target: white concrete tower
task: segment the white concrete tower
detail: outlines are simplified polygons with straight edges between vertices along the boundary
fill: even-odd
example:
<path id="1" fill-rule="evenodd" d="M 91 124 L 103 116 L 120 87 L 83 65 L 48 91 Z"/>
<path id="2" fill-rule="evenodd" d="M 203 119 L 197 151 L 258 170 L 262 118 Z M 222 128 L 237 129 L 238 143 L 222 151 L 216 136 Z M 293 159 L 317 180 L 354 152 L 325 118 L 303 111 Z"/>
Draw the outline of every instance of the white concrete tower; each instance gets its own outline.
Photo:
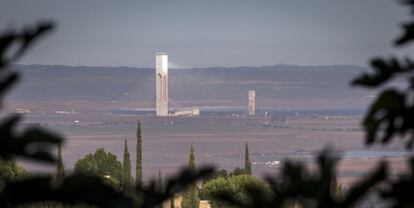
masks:
<path id="1" fill-rule="evenodd" d="M 255 90 L 249 90 L 248 93 L 248 115 L 250 116 L 254 116 L 255 114 L 256 109 L 255 108 Z"/>
<path id="2" fill-rule="evenodd" d="M 168 55 L 165 53 L 157 53 L 156 56 L 156 116 L 168 116 Z"/>

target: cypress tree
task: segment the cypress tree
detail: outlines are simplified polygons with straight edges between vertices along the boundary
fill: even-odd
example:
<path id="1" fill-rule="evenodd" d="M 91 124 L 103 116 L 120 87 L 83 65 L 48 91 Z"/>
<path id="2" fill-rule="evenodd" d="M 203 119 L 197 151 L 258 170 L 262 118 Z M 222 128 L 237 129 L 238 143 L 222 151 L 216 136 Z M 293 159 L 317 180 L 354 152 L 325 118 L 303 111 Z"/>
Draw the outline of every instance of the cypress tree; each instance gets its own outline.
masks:
<path id="1" fill-rule="evenodd" d="M 199 204 L 198 191 L 197 186 L 195 182 L 189 186 L 187 190 L 183 195 L 182 204 L 181 208 L 198 208 L 199 206 Z M 196 170 L 196 164 L 195 160 L 194 149 L 193 145 L 191 145 L 190 150 L 189 158 L 188 163 L 188 169 L 195 172 Z"/>
<path id="2" fill-rule="evenodd" d="M 163 186 L 162 175 L 161 171 L 158 171 L 158 177 L 156 183 L 156 187 L 155 187 L 158 192 L 162 192 L 163 190 Z"/>
<path id="3" fill-rule="evenodd" d="M 249 154 L 249 150 L 247 142 L 245 144 L 245 159 L 244 163 L 245 161 L 244 168 L 245 174 L 252 175 L 251 160 L 250 162 Z"/>
<path id="4" fill-rule="evenodd" d="M 161 171 L 158 171 L 158 177 L 156 181 L 155 188 L 155 189 L 158 193 L 162 193 L 163 191 L 163 184 Z M 155 208 L 161 208 L 163 207 L 163 203 L 158 204 L 160 205 L 155 206 Z"/>
<path id="5" fill-rule="evenodd" d="M 124 188 L 124 190 L 130 191 L 130 190 L 132 187 L 132 181 L 131 170 L 130 155 L 128 149 L 128 145 L 126 139 L 124 145 L 123 161 L 122 168 L 123 166 L 122 177 L 122 185 Z"/>
<path id="6" fill-rule="evenodd" d="M 190 149 L 188 164 L 189 171 L 190 170 L 194 172 L 196 171 L 196 167 L 195 158 L 194 148 L 193 144 L 191 144 Z"/>
<path id="7" fill-rule="evenodd" d="M 137 125 L 136 140 L 136 176 L 135 178 L 136 186 L 140 186 L 142 183 L 142 146 L 141 129 L 141 125 L 139 121 L 138 121 Z"/>
<path id="8" fill-rule="evenodd" d="M 62 159 L 61 144 L 58 145 L 57 154 L 57 164 L 56 179 L 59 183 L 60 182 L 64 179 L 65 175 L 64 165 Z"/>

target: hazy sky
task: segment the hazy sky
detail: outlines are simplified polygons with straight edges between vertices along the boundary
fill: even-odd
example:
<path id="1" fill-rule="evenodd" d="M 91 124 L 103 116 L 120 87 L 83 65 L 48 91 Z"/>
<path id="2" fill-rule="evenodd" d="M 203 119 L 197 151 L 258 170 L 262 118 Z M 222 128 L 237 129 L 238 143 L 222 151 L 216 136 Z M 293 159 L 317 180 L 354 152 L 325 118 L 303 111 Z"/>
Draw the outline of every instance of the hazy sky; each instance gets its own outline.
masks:
<path id="1" fill-rule="evenodd" d="M 399 34 L 399 24 L 408 17 L 408 10 L 392 0 L 235 0 L 159 0 L 137 1 L 114 0 L 0 0 L 0 29 L 17 28 L 40 19 L 54 19 L 58 25 L 57 30 L 39 44 L 20 62 L 26 64 L 54 64 L 77 65 L 154 67 L 155 52 L 167 52 L 172 64 L 181 67 L 230 66 L 251 65 L 249 66 L 270 65 L 281 63 L 309 65 L 344 64 L 366 65 L 367 59 L 375 55 L 389 55 L 393 50 L 390 42 Z"/>

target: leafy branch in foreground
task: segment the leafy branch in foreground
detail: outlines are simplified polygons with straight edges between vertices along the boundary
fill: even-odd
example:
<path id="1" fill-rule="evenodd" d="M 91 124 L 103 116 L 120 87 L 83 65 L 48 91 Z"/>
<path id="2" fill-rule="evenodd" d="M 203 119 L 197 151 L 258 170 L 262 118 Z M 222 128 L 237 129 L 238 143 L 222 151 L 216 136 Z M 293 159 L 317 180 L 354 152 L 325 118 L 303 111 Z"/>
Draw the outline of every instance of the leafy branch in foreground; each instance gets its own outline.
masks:
<path id="1" fill-rule="evenodd" d="M 54 29 L 55 25 L 51 22 L 41 22 L 34 26 L 30 26 L 19 32 L 15 31 L 8 31 L 2 34 L 0 38 L 0 69 L 4 69 L 6 67 L 10 64 L 15 62 L 24 55 L 33 44 L 40 38 Z M 18 47 L 12 54 L 8 50 L 17 43 Z"/>
<path id="2" fill-rule="evenodd" d="M 5 120 L 0 126 L 1 143 L 0 150 L 0 157 L 4 159 L 10 159 L 14 156 L 22 156 L 30 159 L 34 159 L 39 160 L 45 162 L 55 162 L 56 159 L 51 151 L 51 147 L 59 144 L 63 141 L 61 137 L 53 133 L 43 130 L 39 128 L 32 128 L 25 130 L 21 135 L 17 135 L 14 131 L 21 117 L 14 115 Z"/>
<path id="3" fill-rule="evenodd" d="M 383 191 L 382 190 L 382 195 L 385 199 L 389 199 L 393 208 L 404 207 L 414 207 L 414 199 L 412 195 L 412 193 L 414 186 L 414 158 L 409 159 L 409 167 L 410 167 L 408 175 L 400 175 L 398 179 L 392 183 L 388 189 Z"/>
<path id="4" fill-rule="evenodd" d="M 397 38 L 394 43 L 397 46 L 401 46 L 406 44 L 414 40 L 414 21 L 412 21 L 410 22 L 404 23 L 402 26 L 404 33 Z M 414 1 L 412 0 L 401 0 L 401 3 L 411 8 L 411 14 L 414 15 Z"/>
<path id="5" fill-rule="evenodd" d="M 44 177 L 34 177 L 21 180 L 11 181 L 6 184 L 0 196 L 0 207 L 14 206 L 19 205 L 45 201 L 51 201 L 60 202 L 66 204 L 77 204 L 81 202 L 87 204 L 99 207 L 132 207 L 132 200 L 125 196 L 120 192 L 116 191 L 111 187 L 102 182 L 102 178 L 93 176 L 79 175 L 73 175 L 65 178 L 60 185 L 54 184 L 53 177 L 46 176 Z"/>
<path id="6" fill-rule="evenodd" d="M 50 147 L 55 146 L 62 142 L 62 138 L 56 134 L 37 128 L 31 128 L 19 135 L 14 132 L 17 124 L 20 119 L 18 116 L 14 115 L 8 118 L 0 124 L 0 132 L 2 145 L 0 147 L 0 157 L 3 159 L 9 159 L 14 156 L 21 156 L 32 159 L 48 162 L 54 162 L 55 158 L 51 152 Z M 12 87 L 18 80 L 19 76 L 17 72 L 8 69 L 9 65 L 25 54 L 30 47 L 41 37 L 51 31 L 54 27 L 53 23 L 49 22 L 44 22 L 31 27 L 26 28 L 20 32 L 10 31 L 6 32 L 0 36 L 0 96 L 1 94 L 0 101 L 6 91 Z"/>
<path id="7" fill-rule="evenodd" d="M 365 73 L 353 80 L 351 85 L 372 88 L 377 88 L 383 86 L 387 83 L 400 77 L 406 79 L 407 83 L 405 89 L 399 89 L 395 87 L 389 87 L 384 90 L 380 94 L 372 104 L 362 123 L 366 133 L 366 144 L 370 145 L 379 142 L 383 144 L 389 143 L 396 136 L 400 136 L 401 139 L 407 139 L 406 148 L 411 149 L 414 143 L 414 104 L 413 100 L 414 92 L 414 61 L 407 57 L 402 60 L 392 57 L 388 60 L 384 58 L 376 58 L 371 61 L 371 65 L 374 71 L 373 73 Z M 395 46 L 401 46 L 410 43 L 414 38 L 414 19 L 412 21 L 403 25 L 403 33 L 395 42 Z M 401 2 L 411 9 L 411 15 L 414 16 L 414 0 L 404 0 Z"/>
<path id="8" fill-rule="evenodd" d="M 299 204 L 303 207 L 339 207 L 350 207 L 354 205 L 373 187 L 386 178 L 386 166 L 382 163 L 370 174 L 350 189 L 347 193 L 342 196 L 338 196 L 337 192 L 336 175 L 335 167 L 337 161 L 329 151 L 325 151 L 319 154 L 317 161 L 318 167 L 318 173 L 311 173 L 306 169 L 304 164 L 297 163 L 286 161 L 279 177 L 269 177 L 265 180 L 269 183 L 270 194 L 261 189 L 250 186 L 245 187 L 245 191 L 249 197 L 247 201 L 242 201 L 236 198 L 232 193 L 224 191 L 215 194 L 216 200 L 222 201 L 232 206 L 245 208 L 262 207 L 285 207 L 294 204 Z"/>
<path id="9" fill-rule="evenodd" d="M 5 179 L 2 182 L 2 186 L 0 192 L 0 207 L 5 207 L 28 204 L 39 202 L 51 201 L 66 204 L 87 204 L 99 207 L 133 207 L 133 200 L 124 193 L 105 183 L 100 176 L 80 175 L 72 175 L 62 178 L 57 181 L 52 176 L 36 176 L 21 178 L 17 180 Z M 13 115 L 4 120 L 0 126 L 0 159 L 10 160 L 17 156 L 21 156 L 30 159 L 56 164 L 56 159 L 51 149 L 61 144 L 64 140 L 60 136 L 40 128 L 30 128 L 19 134 L 15 132 L 17 126 L 20 119 L 18 115 Z M 10 31 L 4 34 L 0 35 L 0 95 L 2 95 L 14 84 L 18 81 L 18 73 L 8 69 L 9 65 L 22 56 L 40 37 L 53 29 L 54 27 L 53 23 L 40 23 L 34 26 L 28 27 L 20 32 Z M 189 185 L 213 172 L 213 169 L 207 167 L 197 171 L 183 170 L 178 176 L 168 180 L 165 191 L 160 192 L 159 187 L 156 187 L 154 180 L 149 187 L 140 185 L 135 188 L 138 196 L 138 201 L 142 202 L 140 207 L 153 207 L 182 191 Z M 18 47 L 13 54 L 9 51 L 14 44 Z"/>
<path id="10" fill-rule="evenodd" d="M 199 169 L 194 171 L 187 168 L 182 170 L 177 176 L 171 177 L 167 179 L 165 189 L 160 192 L 155 179 L 151 181 L 149 186 L 136 186 L 136 193 L 138 198 L 142 200 L 140 203 L 140 207 L 144 208 L 148 208 L 153 207 L 160 204 L 168 199 L 172 198 L 177 194 L 182 192 L 189 186 L 196 182 L 213 174 L 215 169 L 211 167 L 203 167 Z"/>
<path id="11" fill-rule="evenodd" d="M 48 201 L 54 201 L 71 204 L 85 203 L 101 207 L 132 207 L 132 200 L 126 197 L 120 192 L 105 184 L 99 177 L 95 177 L 82 175 L 75 175 L 64 178 L 60 184 L 55 184 L 52 176 L 37 176 L 21 178 L 14 180 L 3 178 L 0 194 L 0 207 L 6 207 L 37 202 Z M 19 121 L 20 117 L 16 115 L 12 115 L 5 119 L 0 126 L 0 159 L 11 160 L 15 157 L 19 156 L 44 162 L 52 163 L 56 164 L 56 159 L 51 149 L 61 144 L 63 140 L 60 136 L 40 128 L 29 128 L 19 134 L 15 132 Z M 48 22 L 25 28 L 22 32 L 10 31 L 0 35 L 0 95 L 2 95 L 18 81 L 18 73 L 9 69 L 9 65 L 25 54 L 30 47 L 42 36 L 55 28 L 53 23 Z"/>

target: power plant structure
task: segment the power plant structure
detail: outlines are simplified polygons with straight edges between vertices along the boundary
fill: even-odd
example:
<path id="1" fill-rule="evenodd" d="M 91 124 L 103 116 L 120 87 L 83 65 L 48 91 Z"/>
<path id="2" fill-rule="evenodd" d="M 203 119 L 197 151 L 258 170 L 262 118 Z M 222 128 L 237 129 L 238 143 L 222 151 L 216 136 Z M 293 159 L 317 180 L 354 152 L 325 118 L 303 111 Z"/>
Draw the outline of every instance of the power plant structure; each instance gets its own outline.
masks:
<path id="1" fill-rule="evenodd" d="M 168 55 L 165 53 L 156 53 L 156 61 L 155 72 L 156 80 L 155 78 L 156 84 L 156 117 L 181 116 L 185 116 L 196 117 L 200 116 L 200 108 L 198 107 L 187 108 L 179 110 L 173 110 L 170 114 L 169 109 L 169 98 L 168 75 Z M 248 109 L 247 116 L 256 116 L 256 109 L 255 90 L 248 90 Z"/>
<path id="2" fill-rule="evenodd" d="M 256 109 L 255 108 L 255 90 L 249 90 L 248 93 L 248 115 L 250 116 L 254 116 L 255 114 Z"/>
<path id="3" fill-rule="evenodd" d="M 168 106 L 168 55 L 165 53 L 156 53 L 156 116 L 167 116 L 169 115 Z"/>

